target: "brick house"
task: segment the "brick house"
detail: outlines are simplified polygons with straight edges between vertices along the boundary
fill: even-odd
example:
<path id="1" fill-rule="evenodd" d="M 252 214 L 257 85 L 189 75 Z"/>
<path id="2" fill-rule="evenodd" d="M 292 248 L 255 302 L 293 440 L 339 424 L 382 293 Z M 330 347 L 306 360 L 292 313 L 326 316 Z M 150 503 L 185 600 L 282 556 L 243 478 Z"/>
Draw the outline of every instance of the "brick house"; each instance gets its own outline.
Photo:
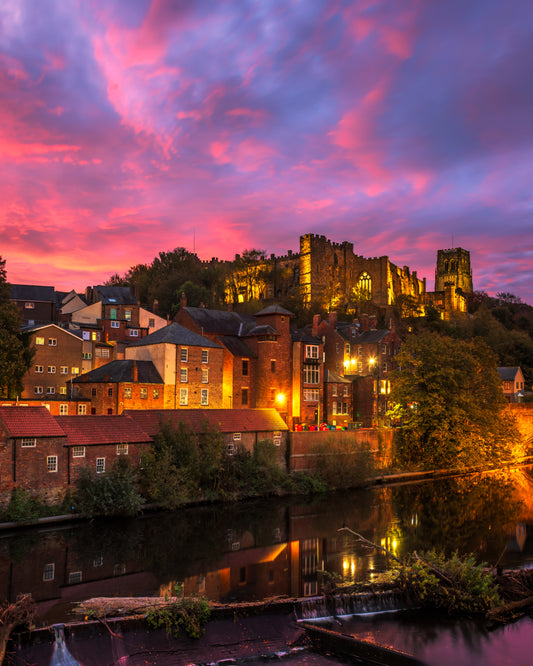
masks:
<path id="1" fill-rule="evenodd" d="M 279 447 L 278 454 L 278 462 L 283 468 L 286 464 L 286 459 L 288 443 L 288 427 L 277 411 L 273 409 L 234 409 L 230 410 L 220 409 L 181 409 L 179 410 L 128 410 L 125 414 L 136 422 L 140 428 L 153 438 L 158 434 L 162 423 L 171 423 L 175 428 L 181 423 L 194 432 L 200 434 L 206 427 L 220 431 L 223 435 L 227 454 L 232 456 L 239 445 L 252 453 L 258 441 L 270 441 Z"/>
<path id="2" fill-rule="evenodd" d="M 59 417 L 55 420 L 66 436 L 64 457 L 66 472 L 66 483 L 71 484 L 76 482 L 81 468 L 87 467 L 97 473 L 104 473 L 110 470 L 119 455 L 124 455 L 128 456 L 133 466 L 138 467 L 142 453 L 150 448 L 152 440 L 134 420 L 125 415 L 115 416 L 97 416 L 82 417 L 75 416 Z"/>
<path id="3" fill-rule="evenodd" d="M 34 326 L 40 326 L 58 321 L 57 298 L 54 287 L 50 286 L 11 284 L 10 300 L 18 306 L 21 316 L 23 327 Z"/>
<path id="4" fill-rule="evenodd" d="M 520 367 L 498 367 L 497 370 L 502 383 L 502 390 L 508 402 L 513 403 L 519 402 L 523 399 L 524 393 L 524 377 Z"/>
<path id="5" fill-rule="evenodd" d="M 31 491 L 37 490 L 43 499 L 57 500 L 62 497 L 67 483 L 67 467 L 63 452 L 66 440 L 66 435 L 56 420 L 45 407 L 11 407 L 0 407 L 0 496 L 2 503 L 6 504 L 9 500 L 10 491 L 16 487 Z"/>
<path id="6" fill-rule="evenodd" d="M 354 422 L 353 407 L 353 385 L 350 379 L 329 370 L 325 372 L 324 386 L 323 415 L 323 420 L 329 424 L 341 427 L 347 427 L 349 423 Z"/>
<path id="7" fill-rule="evenodd" d="M 164 408 L 169 409 L 185 408 L 222 407 L 223 403 L 223 351 L 222 346 L 174 322 L 128 346 L 125 351 L 127 360 L 151 361 L 164 381 Z"/>
<path id="8" fill-rule="evenodd" d="M 293 424 L 319 424 L 326 420 L 323 407 L 324 373 L 323 367 L 324 353 L 324 346 L 321 338 L 312 335 L 302 330 L 293 330 L 291 334 L 292 346 L 292 416 Z"/>
<path id="9" fill-rule="evenodd" d="M 91 405 L 90 400 L 78 399 L 74 399 L 68 396 L 48 396 L 44 399 L 2 400 L 0 406 L 5 407 L 11 406 L 18 407 L 45 407 L 53 416 L 80 415 L 90 414 Z"/>
<path id="10" fill-rule="evenodd" d="M 67 397 L 67 382 L 82 373 L 85 368 L 90 369 L 90 359 L 84 359 L 84 343 L 78 335 L 55 324 L 25 329 L 30 335 L 30 339 L 35 352 L 31 367 L 23 378 L 23 389 L 21 399 Z"/>
<path id="11" fill-rule="evenodd" d="M 152 361 L 140 361 L 133 360 L 119 360 L 113 361 L 75 378 L 72 382 L 72 393 L 75 398 L 90 401 L 90 414 L 95 415 L 105 415 L 120 414 L 126 409 L 156 409 L 164 407 L 164 384 L 160 375 Z"/>

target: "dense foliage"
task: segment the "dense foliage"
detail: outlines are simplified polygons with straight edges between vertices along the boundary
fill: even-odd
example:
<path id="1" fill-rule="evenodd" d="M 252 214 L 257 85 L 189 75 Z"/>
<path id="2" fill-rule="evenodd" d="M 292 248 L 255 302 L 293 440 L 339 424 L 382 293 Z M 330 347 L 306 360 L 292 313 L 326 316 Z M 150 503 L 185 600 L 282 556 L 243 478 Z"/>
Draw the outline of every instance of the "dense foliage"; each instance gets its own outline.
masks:
<path id="1" fill-rule="evenodd" d="M 447 468 L 463 469 L 474 466 L 513 460 L 513 442 L 519 440 L 514 422 L 504 410 L 505 403 L 494 356 L 486 343 L 479 338 L 469 342 L 429 333 L 409 337 L 397 357 L 399 368 L 392 377 L 391 416 L 400 427 L 396 434 L 398 463 L 404 467 Z"/>
<path id="2" fill-rule="evenodd" d="M 211 614 L 211 610 L 209 604 L 205 598 L 184 597 L 173 603 L 149 609 L 146 615 L 146 619 L 149 626 L 154 629 L 164 629 L 167 634 L 177 637 L 180 632 L 180 629 L 184 631 L 188 637 L 197 639 L 201 637 L 205 631 L 204 627 L 210 618 Z"/>
<path id="3" fill-rule="evenodd" d="M 8 398 L 15 398 L 22 393 L 22 379 L 31 364 L 33 353 L 30 347 L 29 336 L 20 330 L 21 320 L 17 305 L 10 301 L 10 288 L 6 277 L 5 260 L 0 259 L 0 396 Z"/>

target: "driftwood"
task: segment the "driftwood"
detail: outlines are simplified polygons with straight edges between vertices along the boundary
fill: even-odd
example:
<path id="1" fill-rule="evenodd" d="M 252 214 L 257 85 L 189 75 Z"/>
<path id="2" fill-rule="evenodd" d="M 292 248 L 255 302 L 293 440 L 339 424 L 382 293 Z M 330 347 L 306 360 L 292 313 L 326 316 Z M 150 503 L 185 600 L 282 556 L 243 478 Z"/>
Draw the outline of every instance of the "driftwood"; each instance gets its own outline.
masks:
<path id="1" fill-rule="evenodd" d="M 13 629 L 18 626 L 31 626 L 32 624 L 35 612 L 35 605 L 31 595 L 20 595 L 14 603 L 10 603 L 6 602 L 0 606 L 0 664 L 3 663 L 8 640 Z"/>
<path id="2" fill-rule="evenodd" d="M 528 608 L 533 607 L 533 596 L 531 596 L 526 598 L 508 603 L 502 606 L 500 606 L 487 612 L 487 619 L 504 622 L 507 622 L 513 619 L 516 614 L 523 615 Z"/>

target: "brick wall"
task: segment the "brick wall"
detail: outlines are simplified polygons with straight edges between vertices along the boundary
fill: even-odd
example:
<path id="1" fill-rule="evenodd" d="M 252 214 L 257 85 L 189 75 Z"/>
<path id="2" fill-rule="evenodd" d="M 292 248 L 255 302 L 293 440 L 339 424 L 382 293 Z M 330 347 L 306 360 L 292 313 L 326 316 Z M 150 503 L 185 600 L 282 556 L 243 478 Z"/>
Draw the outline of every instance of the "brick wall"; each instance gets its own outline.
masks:
<path id="1" fill-rule="evenodd" d="M 110 471 L 115 462 L 121 454 L 117 451 L 120 444 L 103 444 L 80 447 L 68 446 L 65 456 L 69 470 L 69 474 L 68 483 L 75 484 L 81 469 L 87 467 L 94 473 L 97 469 L 96 464 L 98 459 L 104 459 L 104 471 Z M 150 447 L 150 443 L 140 444 L 133 444 L 127 444 L 127 455 L 131 463 L 134 467 L 138 467 L 142 453 Z"/>

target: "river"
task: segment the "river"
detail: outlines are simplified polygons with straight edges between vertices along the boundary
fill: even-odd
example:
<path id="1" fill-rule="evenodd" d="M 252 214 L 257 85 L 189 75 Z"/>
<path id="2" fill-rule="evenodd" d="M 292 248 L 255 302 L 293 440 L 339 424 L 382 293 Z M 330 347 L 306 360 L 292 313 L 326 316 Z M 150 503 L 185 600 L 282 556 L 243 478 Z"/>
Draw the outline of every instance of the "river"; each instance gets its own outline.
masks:
<path id="1" fill-rule="evenodd" d="M 38 605 L 37 626 L 73 620 L 70 610 L 75 602 L 95 596 L 140 596 L 184 594 L 200 594 L 219 602 L 258 600 L 279 596 L 308 597 L 319 595 L 324 581 L 331 574 L 344 581 L 371 580 L 388 567 L 387 557 L 375 549 L 365 548 L 340 527 L 346 526 L 400 556 L 414 550 L 421 552 L 434 547 L 446 552 L 475 553 L 488 564 L 500 563 L 504 567 L 533 567 L 533 474 L 529 468 L 500 473 L 337 493 L 310 499 L 276 499 L 185 509 L 175 513 L 148 514 L 136 519 L 94 521 L 25 529 L 0 534 L 0 598 L 14 600 L 19 593 L 31 592 Z M 489 647 L 494 654 L 498 635 L 515 645 L 533 638 L 532 625 L 527 619 L 487 637 L 471 625 L 466 633 L 450 626 L 414 629 L 407 620 L 375 619 L 347 621 L 346 629 L 366 635 L 380 634 L 389 641 L 385 630 L 397 635 L 399 623 L 408 628 L 398 647 L 413 648 L 409 637 L 418 636 L 425 660 L 428 643 L 433 653 L 438 635 L 452 651 L 466 652 L 468 641 Z M 523 664 L 518 654 L 514 661 L 458 661 L 454 663 Z"/>

